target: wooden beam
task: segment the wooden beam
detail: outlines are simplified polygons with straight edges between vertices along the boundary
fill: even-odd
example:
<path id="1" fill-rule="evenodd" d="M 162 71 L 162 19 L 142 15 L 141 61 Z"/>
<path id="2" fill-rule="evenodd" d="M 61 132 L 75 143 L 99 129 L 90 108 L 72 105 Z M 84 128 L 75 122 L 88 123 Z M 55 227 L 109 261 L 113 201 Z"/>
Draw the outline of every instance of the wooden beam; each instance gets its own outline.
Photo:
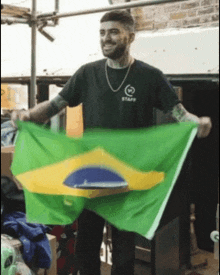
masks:
<path id="1" fill-rule="evenodd" d="M 29 8 L 17 7 L 17 6 L 1 4 L 1 15 L 9 15 L 15 17 L 22 18 L 26 17 L 24 18 L 29 18 L 30 16 L 30 10 Z"/>

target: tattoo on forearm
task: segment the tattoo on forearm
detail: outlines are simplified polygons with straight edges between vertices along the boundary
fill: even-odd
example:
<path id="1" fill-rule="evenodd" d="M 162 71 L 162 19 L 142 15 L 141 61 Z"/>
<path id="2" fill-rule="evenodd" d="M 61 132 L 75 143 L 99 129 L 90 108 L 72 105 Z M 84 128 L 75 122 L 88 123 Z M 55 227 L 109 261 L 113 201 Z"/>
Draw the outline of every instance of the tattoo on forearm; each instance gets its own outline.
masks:
<path id="1" fill-rule="evenodd" d="M 47 121 L 52 117 L 58 113 L 68 105 L 68 102 L 63 99 L 64 98 L 58 95 L 53 100 L 49 101 L 45 101 L 35 106 L 34 108 L 30 109 L 29 116 L 30 114 L 30 120 L 35 122 L 39 122 L 42 123 Z"/>
<path id="2" fill-rule="evenodd" d="M 46 111 L 46 115 L 48 119 L 54 116 L 55 115 L 59 112 L 59 110 L 56 105 L 51 102 L 50 103 L 50 104 L 47 109 Z"/>
<path id="3" fill-rule="evenodd" d="M 58 96 L 57 96 L 52 100 L 51 100 L 49 105 L 47 109 L 46 115 L 48 118 L 48 119 L 52 117 L 58 113 L 64 108 L 68 105 L 68 102 L 63 99 L 59 94 Z"/>
<path id="4" fill-rule="evenodd" d="M 182 104 L 178 104 L 173 108 L 172 112 L 172 116 L 179 122 L 185 122 L 190 121 L 194 122 L 199 123 L 199 118 L 195 115 L 190 113 L 184 108 Z"/>
<path id="5" fill-rule="evenodd" d="M 52 100 L 51 101 L 52 106 L 56 109 L 58 109 L 58 111 L 62 110 L 64 108 L 68 105 L 68 103 L 62 96 L 58 95 Z"/>

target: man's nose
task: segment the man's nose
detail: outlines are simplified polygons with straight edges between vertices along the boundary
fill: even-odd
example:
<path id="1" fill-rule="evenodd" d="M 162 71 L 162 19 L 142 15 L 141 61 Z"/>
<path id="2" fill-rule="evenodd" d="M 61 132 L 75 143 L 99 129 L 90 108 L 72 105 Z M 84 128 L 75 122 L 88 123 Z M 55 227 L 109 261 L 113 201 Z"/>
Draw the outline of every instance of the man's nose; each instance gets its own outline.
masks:
<path id="1" fill-rule="evenodd" d="M 106 32 L 104 36 L 103 37 L 103 41 L 106 42 L 111 41 L 111 38 L 110 33 Z"/>

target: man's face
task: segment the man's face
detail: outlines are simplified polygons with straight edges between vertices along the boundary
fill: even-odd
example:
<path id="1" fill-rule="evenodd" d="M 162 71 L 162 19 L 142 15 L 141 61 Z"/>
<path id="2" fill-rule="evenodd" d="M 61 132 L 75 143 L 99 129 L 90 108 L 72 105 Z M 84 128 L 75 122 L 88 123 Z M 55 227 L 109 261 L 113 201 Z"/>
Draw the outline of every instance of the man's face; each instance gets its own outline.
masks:
<path id="1" fill-rule="evenodd" d="M 121 57 L 129 50 L 130 42 L 130 35 L 129 31 L 125 29 L 123 25 L 118 22 L 112 21 L 107 21 L 109 22 L 105 22 L 101 23 L 100 32 L 100 38 L 101 46 L 103 53 L 104 56 L 109 58 L 115 60 Z"/>

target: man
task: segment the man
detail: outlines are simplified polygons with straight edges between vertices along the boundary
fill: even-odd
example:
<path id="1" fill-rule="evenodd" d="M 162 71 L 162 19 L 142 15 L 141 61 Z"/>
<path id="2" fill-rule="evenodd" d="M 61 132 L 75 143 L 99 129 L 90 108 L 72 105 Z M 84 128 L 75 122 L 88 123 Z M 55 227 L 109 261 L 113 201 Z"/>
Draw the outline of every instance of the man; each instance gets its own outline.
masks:
<path id="1" fill-rule="evenodd" d="M 44 122 L 50 118 L 68 105 L 73 108 L 83 102 L 83 118 L 85 130 L 98 127 L 109 129 L 126 129 L 146 127 L 153 125 L 153 108 L 155 107 L 167 112 L 171 112 L 173 116 L 178 122 L 187 121 L 193 121 L 198 123 L 198 137 L 206 137 L 209 133 L 211 129 L 211 123 L 210 118 L 206 117 L 199 118 L 196 116 L 187 112 L 180 102 L 171 85 L 166 79 L 161 71 L 147 64 L 133 58 L 130 53 L 130 46 L 135 37 L 134 28 L 134 21 L 131 15 L 124 11 L 114 11 L 106 13 L 101 19 L 100 30 L 100 39 L 103 55 L 107 58 L 84 65 L 74 74 L 56 98 L 51 101 L 44 102 L 25 112 L 14 113 L 12 119 L 30 120 L 36 122 Z M 76 248 L 76 256 L 80 271 L 80 275 L 100 275 L 100 262 L 99 253 L 102 240 L 102 235 L 104 224 L 104 220 L 95 214 L 87 210 L 81 214 L 79 221 L 79 229 Z M 134 275 L 134 234 L 130 232 L 121 232 L 112 226 L 113 258 L 112 275 Z"/>

